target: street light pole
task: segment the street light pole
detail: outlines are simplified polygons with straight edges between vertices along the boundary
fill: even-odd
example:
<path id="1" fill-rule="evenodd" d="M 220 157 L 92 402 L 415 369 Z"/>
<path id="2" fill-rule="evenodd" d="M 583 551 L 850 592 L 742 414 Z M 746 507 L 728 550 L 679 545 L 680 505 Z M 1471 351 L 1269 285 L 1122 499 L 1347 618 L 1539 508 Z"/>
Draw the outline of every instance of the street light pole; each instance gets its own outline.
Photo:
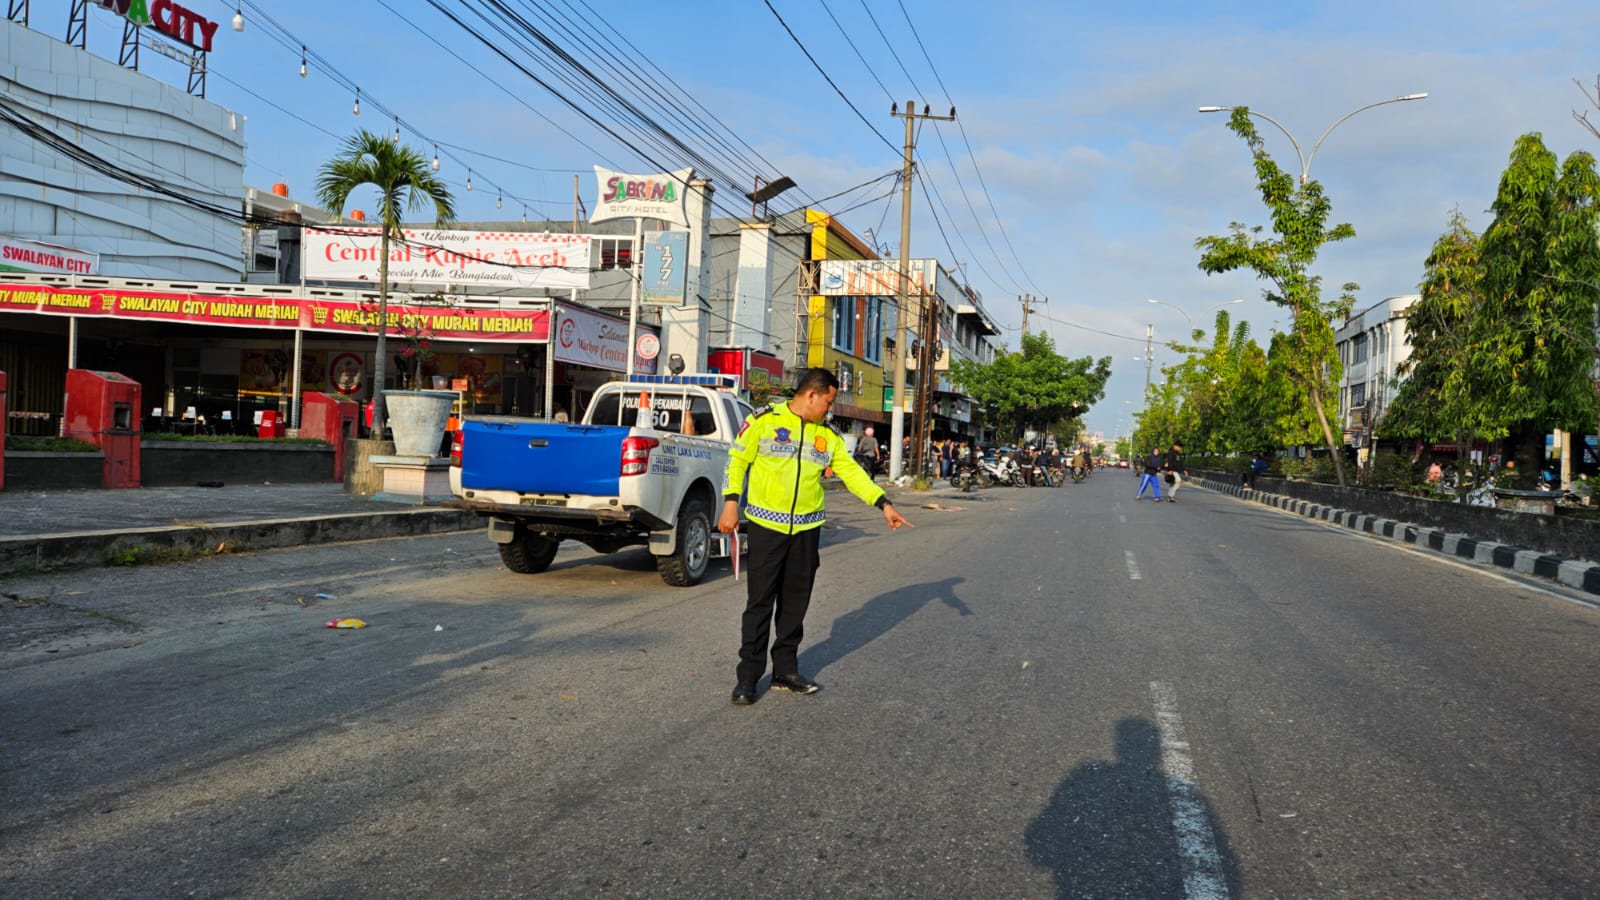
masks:
<path id="1" fill-rule="evenodd" d="M 1174 304 L 1161 300 L 1152 298 L 1147 300 L 1148 303 L 1164 305 L 1177 311 L 1183 315 L 1189 326 L 1189 332 L 1190 338 L 1192 341 L 1195 330 L 1192 320 L 1186 310 Z M 1210 308 L 1213 310 L 1221 309 L 1227 306 L 1239 304 L 1245 302 L 1241 299 L 1235 299 L 1224 303 L 1216 305 Z"/>
<path id="2" fill-rule="evenodd" d="M 1359 107 L 1343 115 L 1324 130 L 1313 145 L 1309 155 L 1303 153 L 1300 144 L 1289 130 L 1280 122 L 1268 115 L 1253 109 L 1248 110 L 1249 114 L 1265 120 L 1274 125 L 1288 137 L 1296 152 L 1301 165 L 1299 183 L 1304 186 L 1308 181 L 1310 165 L 1323 140 L 1340 124 L 1362 111 L 1386 104 L 1418 100 L 1428 97 L 1428 92 L 1419 92 L 1369 103 Z M 1200 106 L 1197 111 L 1205 113 L 1235 110 L 1234 106 Z"/>

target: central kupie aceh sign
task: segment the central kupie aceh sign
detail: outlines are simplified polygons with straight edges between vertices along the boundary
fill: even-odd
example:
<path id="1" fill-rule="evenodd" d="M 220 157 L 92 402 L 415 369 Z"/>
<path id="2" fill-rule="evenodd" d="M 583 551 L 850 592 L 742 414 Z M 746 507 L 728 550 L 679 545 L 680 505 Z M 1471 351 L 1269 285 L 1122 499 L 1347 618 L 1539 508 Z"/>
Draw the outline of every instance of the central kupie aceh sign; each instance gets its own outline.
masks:
<path id="1" fill-rule="evenodd" d="M 66 315 L 237 327 L 297 329 L 328 333 L 375 334 L 380 324 L 375 304 L 306 298 L 266 298 L 242 296 L 215 296 L 119 290 L 95 290 L 0 282 L 0 312 Z M 386 330 L 399 338 L 423 329 L 437 339 L 524 343 L 548 341 L 549 319 L 548 310 L 506 310 L 424 306 L 389 303 Z"/>
<path id="2" fill-rule="evenodd" d="M 418 283 L 526 288 L 589 289 L 592 235 L 527 232 L 491 232 L 403 229 L 400 240 L 391 240 L 387 272 L 390 283 Z M 304 228 L 303 265 L 306 279 L 377 284 L 381 251 L 381 229 L 360 227 Z"/>

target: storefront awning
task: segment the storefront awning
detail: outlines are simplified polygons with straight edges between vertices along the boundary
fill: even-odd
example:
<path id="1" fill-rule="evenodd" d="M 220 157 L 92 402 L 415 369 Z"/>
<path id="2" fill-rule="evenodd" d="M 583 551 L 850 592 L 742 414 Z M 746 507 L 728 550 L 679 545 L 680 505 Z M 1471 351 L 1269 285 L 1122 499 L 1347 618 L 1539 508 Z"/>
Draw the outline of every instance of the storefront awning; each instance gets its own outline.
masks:
<path id="1" fill-rule="evenodd" d="M 376 302 L 336 300 L 322 298 L 120 289 L 0 281 L 0 312 L 238 327 L 292 329 L 339 334 L 377 334 L 379 316 Z M 435 339 L 514 343 L 543 343 L 549 340 L 549 309 L 510 309 L 389 303 L 387 310 L 388 334 L 400 338 L 423 331 Z"/>

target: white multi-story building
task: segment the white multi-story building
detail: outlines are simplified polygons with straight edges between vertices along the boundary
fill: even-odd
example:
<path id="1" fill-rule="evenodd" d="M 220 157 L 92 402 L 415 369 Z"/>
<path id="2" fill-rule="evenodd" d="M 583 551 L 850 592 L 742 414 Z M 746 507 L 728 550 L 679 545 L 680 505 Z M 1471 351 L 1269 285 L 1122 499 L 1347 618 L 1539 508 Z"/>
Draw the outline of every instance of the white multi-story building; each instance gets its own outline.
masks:
<path id="1" fill-rule="evenodd" d="M 1339 419 L 1346 442 L 1357 447 L 1367 446 L 1372 424 L 1380 419 L 1394 396 L 1398 367 L 1410 357 L 1411 349 L 1407 335 L 1406 317 L 1409 310 L 1420 298 L 1418 294 L 1391 297 L 1353 314 L 1335 333 L 1337 351 L 1343 368 L 1339 397 Z"/>

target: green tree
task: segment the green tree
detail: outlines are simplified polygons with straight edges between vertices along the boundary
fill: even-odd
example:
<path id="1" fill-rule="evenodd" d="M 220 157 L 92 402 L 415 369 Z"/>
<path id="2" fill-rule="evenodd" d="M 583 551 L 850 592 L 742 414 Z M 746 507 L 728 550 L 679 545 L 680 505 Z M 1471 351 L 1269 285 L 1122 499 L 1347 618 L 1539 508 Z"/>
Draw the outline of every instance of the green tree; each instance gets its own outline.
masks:
<path id="1" fill-rule="evenodd" d="M 455 216 L 452 196 L 446 185 L 434 175 L 426 157 L 416 149 L 363 129 L 345 140 L 342 152 L 320 168 L 316 186 L 319 203 L 332 212 L 342 212 L 350 194 L 363 185 L 371 185 L 377 189 L 377 212 L 380 228 L 379 293 L 379 322 L 373 379 L 373 419 L 375 432 L 381 434 L 386 417 L 383 391 L 386 374 L 386 337 L 389 331 L 388 304 L 388 268 L 390 243 L 402 227 L 402 208 L 415 212 L 433 204 L 435 224 L 442 228 L 453 222 Z"/>
<path id="2" fill-rule="evenodd" d="M 1445 435 L 1457 441 L 1464 453 L 1476 438 L 1492 427 L 1491 405 L 1497 402 L 1494 393 L 1484 390 L 1481 374 L 1473 370 L 1482 360 L 1474 342 L 1479 320 L 1485 313 L 1478 254 L 1479 240 L 1458 208 L 1450 217 L 1448 229 L 1436 240 L 1426 261 L 1419 299 L 1407 312 L 1406 330 L 1411 353 L 1397 373 L 1404 378 L 1380 425 L 1384 437 L 1431 441 Z"/>
<path id="3" fill-rule="evenodd" d="M 1595 357 L 1594 334 L 1596 282 L 1600 275 L 1600 248 L 1596 242 L 1600 188 L 1592 155 L 1582 151 L 1572 153 L 1561 167 L 1536 132 L 1518 137 L 1493 204 L 1494 219 L 1481 238 L 1480 252 L 1484 313 L 1478 317 L 1473 337 L 1482 365 L 1474 368 L 1497 401 L 1487 418 L 1486 436 L 1499 437 L 1513 430 L 1585 429 L 1596 420 L 1596 398 L 1591 378 Z M 1522 452 L 1524 465 L 1533 463 L 1537 450 L 1529 446 Z"/>
<path id="4" fill-rule="evenodd" d="M 1339 382 L 1341 367 L 1336 354 L 1332 323 L 1348 316 L 1357 285 L 1347 283 L 1338 300 L 1323 302 L 1320 277 L 1308 274 L 1322 245 L 1354 237 L 1354 229 L 1348 223 L 1325 227 L 1332 208 L 1317 180 L 1298 185 L 1295 177 L 1282 171 L 1266 152 L 1246 107 L 1237 107 L 1227 126 L 1247 142 L 1252 154 L 1260 195 L 1270 214 L 1275 239 L 1262 238 L 1262 228 L 1249 229 L 1241 223 L 1232 223 L 1230 235 L 1201 237 L 1195 244 L 1201 252 L 1200 269 L 1212 275 L 1246 268 L 1271 286 L 1262 293 L 1268 300 L 1291 311 L 1292 330 L 1274 339 L 1283 376 L 1297 386 L 1307 402 L 1289 409 L 1288 415 L 1304 419 L 1320 432 L 1341 485 L 1347 483 L 1342 457 L 1330 427 L 1337 398 L 1329 388 Z"/>
<path id="5" fill-rule="evenodd" d="M 1076 420 L 1104 395 L 1105 384 L 1110 375 L 1111 357 L 1069 359 L 1057 354 L 1053 340 L 1046 333 L 1023 334 L 1020 353 L 999 355 L 992 363 L 981 364 L 968 360 L 954 360 L 950 377 L 987 410 L 986 421 L 994 423 L 998 432 L 1016 438 L 1029 428 L 1045 430 L 1061 420 Z"/>

